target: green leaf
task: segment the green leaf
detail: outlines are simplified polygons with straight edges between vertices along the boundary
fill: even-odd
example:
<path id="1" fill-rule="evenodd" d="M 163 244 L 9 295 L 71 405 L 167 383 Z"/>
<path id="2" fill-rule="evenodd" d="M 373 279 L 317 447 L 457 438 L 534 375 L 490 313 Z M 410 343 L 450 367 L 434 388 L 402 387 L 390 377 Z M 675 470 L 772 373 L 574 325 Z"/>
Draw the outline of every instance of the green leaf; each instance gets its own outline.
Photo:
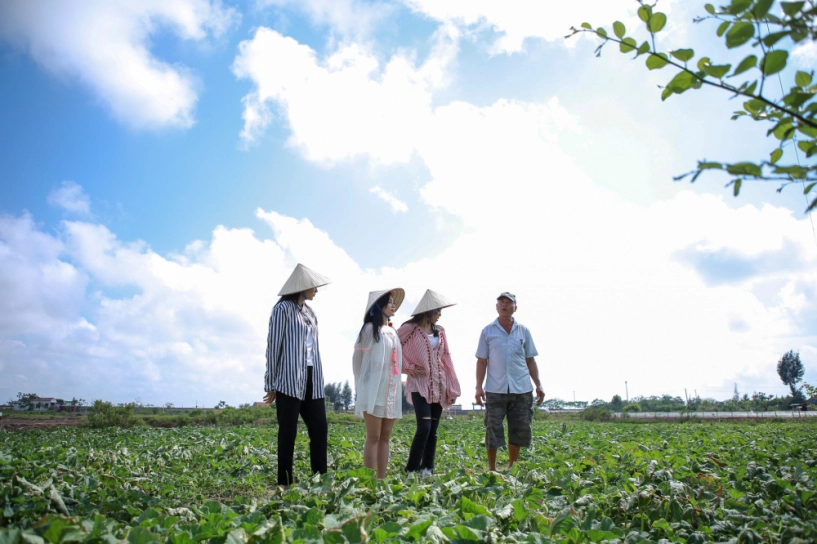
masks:
<path id="1" fill-rule="evenodd" d="M 613 29 L 615 34 L 619 39 L 623 38 L 626 32 L 626 28 L 624 24 L 619 21 L 617 21 L 613 23 Z"/>
<path id="2" fill-rule="evenodd" d="M 808 101 L 815 97 L 812 93 L 803 92 L 799 92 L 795 89 L 787 95 L 783 97 L 783 101 L 786 105 L 791 107 L 798 108 Z"/>
<path id="3" fill-rule="evenodd" d="M 652 15 L 652 8 L 648 5 L 642 5 L 637 11 L 638 16 L 643 22 L 647 23 Z"/>
<path id="4" fill-rule="evenodd" d="M 773 133 L 778 140 L 784 141 L 792 137 L 794 132 L 794 126 L 789 122 L 781 122 L 768 132 Z"/>
<path id="5" fill-rule="evenodd" d="M 727 13 L 733 15 L 737 15 L 749 8 L 752 4 L 752 0 L 732 0 L 731 4 L 727 8 Z"/>
<path id="6" fill-rule="evenodd" d="M 787 16 L 792 17 L 799 12 L 802 8 L 805 2 L 801 1 L 796 2 L 781 2 L 781 7 Z"/>
<path id="7" fill-rule="evenodd" d="M 813 75 L 810 73 L 802 71 L 797 71 L 795 78 L 795 82 L 797 86 L 802 87 L 808 87 L 811 83 Z"/>
<path id="8" fill-rule="evenodd" d="M 433 522 L 432 520 L 428 520 L 414 525 L 405 535 L 407 538 L 419 541 L 422 540 L 425 533 L 428 528 Z"/>
<path id="9" fill-rule="evenodd" d="M 789 31 L 780 31 L 769 34 L 762 39 L 763 44 L 768 47 L 772 47 L 775 44 L 781 39 L 787 36 L 792 32 Z"/>
<path id="10" fill-rule="evenodd" d="M 637 52 L 637 56 L 638 55 L 644 54 L 650 51 L 650 45 L 648 41 L 644 41 L 639 47 Z"/>
<path id="11" fill-rule="evenodd" d="M 590 23 L 584 22 L 581 25 L 581 27 L 587 29 L 592 30 L 592 27 Z"/>
<path id="12" fill-rule="evenodd" d="M 745 93 L 751 95 L 753 94 L 756 88 L 758 83 L 756 79 L 745 89 Z"/>
<path id="13" fill-rule="evenodd" d="M 761 69 L 765 75 L 772 75 L 782 70 L 786 66 L 788 55 L 788 51 L 784 50 L 777 50 L 767 53 L 761 62 Z"/>
<path id="14" fill-rule="evenodd" d="M 816 185 L 817 187 L 817 183 L 812 183 L 807 186 L 806 186 L 804 190 L 804 194 L 808 194 Z"/>
<path id="15" fill-rule="evenodd" d="M 773 4 L 775 0 L 756 0 L 755 4 L 752 10 L 754 17 L 759 19 L 765 17 L 768 12 Z"/>
<path id="16" fill-rule="evenodd" d="M 662 92 L 661 97 L 662 101 L 666 100 L 667 98 L 673 94 L 673 92 L 671 88 L 667 87 L 666 86 Z"/>
<path id="17" fill-rule="evenodd" d="M 646 60 L 646 67 L 650 70 L 660 69 L 667 65 L 668 61 L 668 56 L 664 53 L 658 53 L 649 55 Z"/>
<path id="18" fill-rule="evenodd" d="M 600 27 L 596 29 L 596 34 L 601 37 L 606 39 L 607 38 L 607 34 L 606 30 L 602 27 Z"/>
<path id="19" fill-rule="evenodd" d="M 702 70 L 709 76 L 719 79 L 721 79 L 728 73 L 731 68 L 731 65 L 728 64 L 724 65 L 705 65 Z"/>
<path id="20" fill-rule="evenodd" d="M 726 34 L 726 46 L 729 48 L 734 48 L 742 45 L 752 38 L 755 33 L 755 28 L 753 23 L 749 22 L 738 22 L 733 25 Z"/>
<path id="21" fill-rule="evenodd" d="M 665 27 L 667 20 L 666 14 L 659 12 L 652 14 L 647 23 L 648 29 L 651 33 L 656 33 L 661 31 Z"/>
<path id="22" fill-rule="evenodd" d="M 667 84 L 667 88 L 672 90 L 673 93 L 680 94 L 693 87 L 693 85 L 697 82 L 697 78 L 689 72 L 683 71 L 675 75 L 671 81 Z"/>
<path id="23" fill-rule="evenodd" d="M 817 154 L 817 144 L 813 144 L 806 152 L 806 158 L 810 158 L 816 154 Z"/>
<path id="24" fill-rule="evenodd" d="M 757 57 L 754 55 L 749 55 L 742 60 L 735 69 L 732 76 L 738 75 L 750 69 L 755 67 L 757 63 Z"/>
<path id="25" fill-rule="evenodd" d="M 733 175 L 739 175 L 756 177 L 760 177 L 762 173 L 761 167 L 756 164 L 749 162 L 741 162 L 737 163 L 725 165 L 727 172 Z"/>
<path id="26" fill-rule="evenodd" d="M 812 210 L 816 207 L 817 207 L 817 197 L 815 197 L 815 198 L 810 204 L 806 210 L 806 213 L 810 212 Z"/>
<path id="27" fill-rule="evenodd" d="M 698 61 L 697 66 L 699 70 L 703 70 L 703 67 L 708 64 L 711 64 L 711 61 L 709 57 L 703 57 Z"/>
<path id="28" fill-rule="evenodd" d="M 621 53 L 628 53 L 635 50 L 637 45 L 636 41 L 632 37 L 627 37 L 622 40 L 620 44 L 620 49 Z"/>
<path id="29" fill-rule="evenodd" d="M 704 8 L 709 14 L 714 15 L 716 12 L 714 6 L 711 4 L 705 4 Z"/>
<path id="30" fill-rule="evenodd" d="M 722 23 L 721 23 L 718 28 L 716 32 L 718 37 L 722 37 L 731 24 L 730 21 L 726 21 Z"/>
<path id="31" fill-rule="evenodd" d="M 683 62 L 687 62 L 694 57 L 694 49 L 677 49 L 679 50 L 671 51 L 671 55 Z"/>
<path id="32" fill-rule="evenodd" d="M 733 193 L 735 197 L 739 196 L 740 189 L 742 184 L 742 180 L 737 178 L 734 182 L 733 187 Z"/>
<path id="33" fill-rule="evenodd" d="M 771 159 L 770 161 L 773 165 L 774 164 L 779 161 L 783 154 L 783 150 L 780 148 L 778 148 L 773 151 L 772 151 L 770 155 Z"/>
<path id="34" fill-rule="evenodd" d="M 811 138 L 817 138 L 817 129 L 814 128 L 807 125 L 802 124 L 798 124 L 797 129 L 800 132 Z"/>

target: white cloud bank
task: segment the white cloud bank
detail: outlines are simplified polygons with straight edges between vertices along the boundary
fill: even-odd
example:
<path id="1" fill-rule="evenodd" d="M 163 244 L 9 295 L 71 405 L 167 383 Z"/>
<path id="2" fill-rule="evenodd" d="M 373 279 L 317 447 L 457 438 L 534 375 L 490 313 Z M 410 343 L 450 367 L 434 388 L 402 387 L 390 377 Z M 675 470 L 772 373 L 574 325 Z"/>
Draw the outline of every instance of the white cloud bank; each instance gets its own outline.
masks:
<path id="1" fill-rule="evenodd" d="M 495 318 L 494 298 L 507 289 L 519 295 L 519 320 L 531 328 L 540 354 L 538 360 L 548 395 L 589 400 L 623 393 L 623 380 L 629 381 L 629 395 L 683 394 L 683 388 L 725 398 L 736 380 L 741 391 L 784 392 L 773 367 L 787 349 L 798 349 L 811 377 L 817 358 L 817 282 L 812 273 L 817 261 L 803 222 L 775 207 L 729 209 L 719 198 L 686 193 L 644 209 L 591 191 L 579 206 L 567 205 L 563 189 L 541 188 L 523 195 L 513 183 L 504 195 L 479 187 L 456 208 L 471 218 L 470 229 L 434 260 L 424 259 L 401 268 L 362 269 L 324 232 L 303 220 L 260 209 L 256 214 L 272 235 L 218 226 L 209 241 L 193 241 L 181 254 L 159 255 L 142 242 L 124 242 L 102 224 L 66 220 L 57 234 L 42 232 L 28 215 L 0 217 L 0 372 L 11 377 L 0 384 L 0 394 L 12 398 L 20 389 L 50 395 L 184 405 L 251 402 L 261 397 L 267 319 L 277 291 L 298 261 L 332 277 L 313 302 L 321 323 L 321 341 L 327 381 L 351 380 L 351 353 L 368 291 L 396 284 L 405 288 L 408 296 L 395 321 L 402 323 L 427 287 L 437 290 L 459 302 L 442 315 L 464 391 L 462 402 L 468 406 L 474 386 L 474 353 L 479 329 Z M 772 259 L 789 263 L 785 269 L 757 265 Z M 481 210 L 486 222 L 475 222 L 470 214 Z"/>
<path id="2" fill-rule="evenodd" d="M 237 13 L 231 8 L 224 8 L 218 0 L 182 0 L 178 1 L 148 0 L 136 2 L 110 2 L 103 0 L 62 0 L 56 3 L 45 0 L 5 0 L 0 5 L 0 38 L 28 51 L 35 61 L 54 74 L 77 79 L 92 90 L 118 120 L 134 128 L 154 129 L 164 127 L 187 128 L 193 124 L 199 84 L 194 76 L 184 67 L 165 62 L 155 57 L 149 49 L 151 35 L 168 28 L 180 39 L 202 41 L 209 35 L 220 36 L 236 21 Z"/>

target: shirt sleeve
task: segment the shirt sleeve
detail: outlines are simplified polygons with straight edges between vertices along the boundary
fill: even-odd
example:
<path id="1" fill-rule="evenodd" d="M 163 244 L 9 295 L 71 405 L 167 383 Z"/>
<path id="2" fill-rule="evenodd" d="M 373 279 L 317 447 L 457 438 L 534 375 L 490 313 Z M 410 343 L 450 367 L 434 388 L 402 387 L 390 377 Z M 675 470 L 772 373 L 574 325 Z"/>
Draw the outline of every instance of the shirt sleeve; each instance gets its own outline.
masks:
<path id="1" fill-rule="evenodd" d="M 488 359 L 488 349 L 487 338 L 485 328 L 481 332 L 476 353 L 476 358 L 481 358 Z"/>
<path id="2" fill-rule="evenodd" d="M 529 330 L 525 327 L 525 357 L 528 358 L 534 357 L 538 355 L 538 352 L 536 348 L 532 337 Z"/>
<path id="3" fill-rule="evenodd" d="M 266 356 L 265 391 L 270 392 L 275 392 L 277 387 L 277 367 L 282 351 L 286 317 L 284 306 L 278 303 L 273 309 L 270 317 Z"/>
<path id="4" fill-rule="evenodd" d="M 407 349 L 408 343 L 412 341 L 413 334 L 417 329 L 415 326 L 406 324 L 400 327 L 397 332 L 400 342 L 403 359 L 402 364 L 402 373 L 409 374 L 414 368 L 416 366 L 413 360 L 413 353 L 409 346 Z"/>
<path id="5" fill-rule="evenodd" d="M 353 360 L 353 372 L 356 382 L 360 376 L 364 360 L 369 360 L 374 344 L 373 329 L 371 325 L 366 325 L 360 333 L 359 338 L 354 347 Z"/>

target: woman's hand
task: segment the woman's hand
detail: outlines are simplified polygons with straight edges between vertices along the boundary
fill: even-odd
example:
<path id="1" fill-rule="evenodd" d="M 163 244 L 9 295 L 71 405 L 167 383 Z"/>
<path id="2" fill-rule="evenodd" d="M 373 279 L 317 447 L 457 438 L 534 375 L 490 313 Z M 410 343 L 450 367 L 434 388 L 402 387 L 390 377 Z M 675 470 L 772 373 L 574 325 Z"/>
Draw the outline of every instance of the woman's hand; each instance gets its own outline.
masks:
<path id="1" fill-rule="evenodd" d="M 427 371 L 425 367 L 421 366 L 416 366 L 410 371 L 410 375 L 414 377 L 419 377 L 427 375 Z"/>
<path id="2" fill-rule="evenodd" d="M 264 397 L 264 402 L 268 404 L 272 404 L 275 400 L 276 394 L 273 390 L 272 392 L 267 392 Z"/>

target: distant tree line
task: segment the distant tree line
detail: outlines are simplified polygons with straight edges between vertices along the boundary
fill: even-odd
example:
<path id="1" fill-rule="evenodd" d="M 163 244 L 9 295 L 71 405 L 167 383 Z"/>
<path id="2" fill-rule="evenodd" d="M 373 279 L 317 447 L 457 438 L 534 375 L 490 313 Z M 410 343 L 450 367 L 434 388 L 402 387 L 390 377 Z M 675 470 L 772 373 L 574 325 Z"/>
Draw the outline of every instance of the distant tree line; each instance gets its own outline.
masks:
<path id="1" fill-rule="evenodd" d="M 343 410 L 348 410 L 353 406 L 354 396 L 348 380 L 341 384 L 340 382 L 334 383 L 326 383 L 324 389 L 325 401 L 328 407 L 331 407 L 336 412 Z"/>

